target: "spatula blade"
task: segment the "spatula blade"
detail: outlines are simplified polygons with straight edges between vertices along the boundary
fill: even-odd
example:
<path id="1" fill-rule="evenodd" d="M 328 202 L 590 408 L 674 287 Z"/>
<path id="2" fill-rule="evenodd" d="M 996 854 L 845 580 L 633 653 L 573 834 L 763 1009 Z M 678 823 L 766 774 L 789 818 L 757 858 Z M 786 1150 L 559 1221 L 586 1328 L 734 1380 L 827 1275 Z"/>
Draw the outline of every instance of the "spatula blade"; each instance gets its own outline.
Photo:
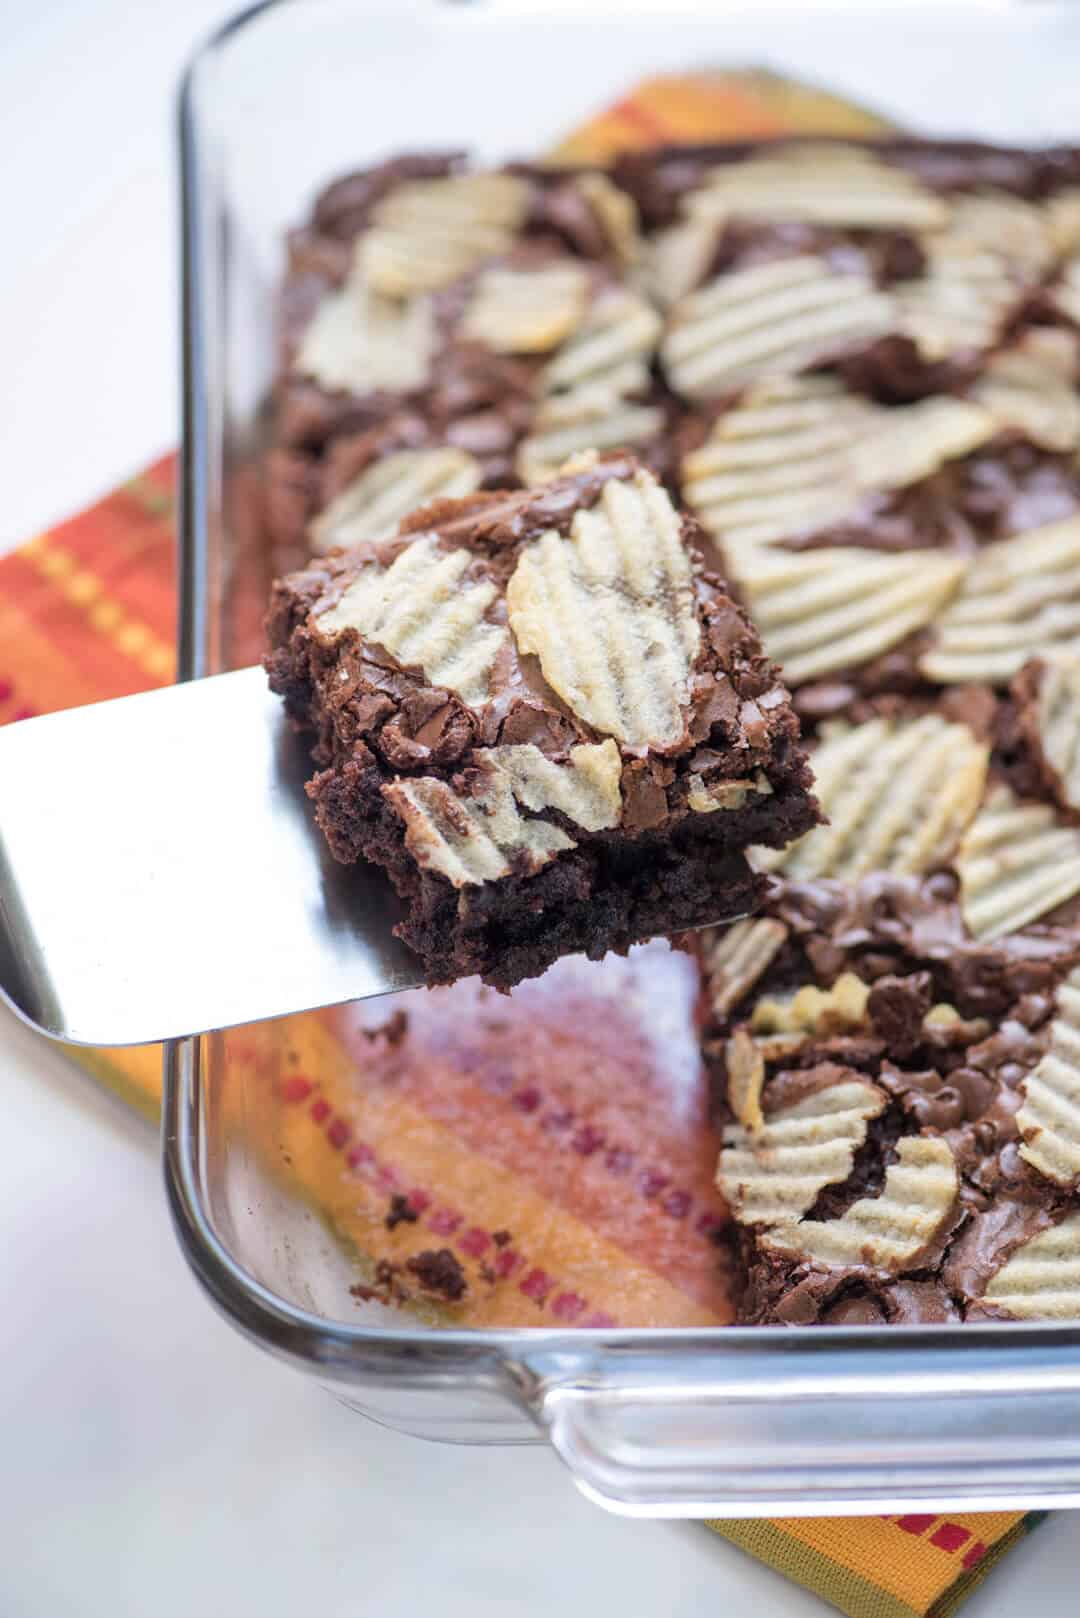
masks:
<path id="1" fill-rule="evenodd" d="M 79 1044 L 120 1045 L 155 1041 L 415 986 L 420 980 L 415 957 L 391 935 L 401 910 L 389 884 L 376 869 L 340 867 L 328 854 L 301 786 L 312 766 L 259 669 L 245 670 L 14 724 L 0 730 L 0 991 L 23 1016 L 52 1037 Z"/>

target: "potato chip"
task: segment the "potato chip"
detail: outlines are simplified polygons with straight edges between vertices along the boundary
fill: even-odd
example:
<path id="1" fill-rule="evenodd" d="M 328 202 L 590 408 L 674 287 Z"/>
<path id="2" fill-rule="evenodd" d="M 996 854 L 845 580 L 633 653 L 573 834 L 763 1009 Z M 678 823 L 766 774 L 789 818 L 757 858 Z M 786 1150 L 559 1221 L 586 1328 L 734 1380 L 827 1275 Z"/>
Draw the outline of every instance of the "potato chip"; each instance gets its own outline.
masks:
<path id="1" fill-rule="evenodd" d="M 630 195 L 611 181 L 607 174 L 600 170 L 588 170 L 575 175 L 573 183 L 578 192 L 585 197 L 620 265 L 626 268 L 632 267 L 641 259 L 642 245 L 637 207 Z"/>
<path id="2" fill-rule="evenodd" d="M 556 809 L 585 830 L 594 832 L 616 826 L 620 822 L 622 807 L 621 785 L 622 759 L 616 743 L 611 738 L 599 744 L 585 744 L 570 749 L 568 763 L 556 762 L 532 744 L 505 745 L 478 754 L 509 779 L 516 799 L 524 807 L 534 811 Z"/>
<path id="3" fill-rule="evenodd" d="M 405 823 L 405 842 L 420 864 L 443 874 L 457 889 L 499 879 L 516 869 L 538 870 L 558 853 L 573 849 L 576 841 L 558 826 L 520 814 L 519 805 L 534 811 L 555 807 L 582 828 L 596 830 L 616 824 L 622 809 L 618 783 L 622 763 L 614 742 L 571 747 L 566 763 L 555 763 L 530 744 L 485 750 L 476 755 L 476 767 L 484 778 L 481 788 L 467 794 L 454 791 L 445 781 L 432 777 L 401 779 L 382 787 L 383 795 Z"/>
<path id="4" fill-rule="evenodd" d="M 480 464 L 468 453 L 448 446 L 439 448 L 396 451 L 372 463 L 331 501 L 310 526 L 309 535 L 314 551 L 322 553 L 336 547 L 346 548 L 393 535 L 404 517 L 431 500 L 464 496 L 479 488 L 484 476 Z"/>
<path id="5" fill-rule="evenodd" d="M 588 450 L 604 451 L 626 447 L 641 447 L 654 439 L 664 426 L 663 409 L 612 395 L 605 387 L 585 386 L 565 394 L 555 394 L 540 402 L 534 415 L 530 432 L 517 447 L 516 470 L 524 482 L 531 485 L 552 480 L 564 462 Z"/>
<path id="6" fill-rule="evenodd" d="M 771 379 L 752 387 L 734 407 L 720 414 L 704 444 L 684 458 L 681 468 L 682 495 L 710 533 L 722 541 L 732 561 L 752 546 L 772 543 L 792 535 L 820 530 L 851 515 L 859 503 L 850 451 L 853 440 L 865 431 L 878 412 L 869 401 L 849 392 L 838 379 L 816 376 Z"/>
<path id="7" fill-rule="evenodd" d="M 708 814 L 740 809 L 752 795 L 771 796 L 773 788 L 764 773 L 759 771 L 752 777 L 733 779 L 706 780 L 700 773 L 690 773 L 688 777 L 687 807 L 694 812 Z"/>
<path id="8" fill-rule="evenodd" d="M 651 386 L 650 360 L 660 329 L 660 317 L 646 300 L 624 288 L 605 292 L 593 301 L 579 327 L 546 365 L 540 377 L 541 397 L 527 436 L 518 448 L 516 468 L 525 483 L 534 484 L 551 479 L 565 460 L 588 449 L 603 450 L 646 445 L 664 428 L 664 410 L 632 396 L 645 393 Z"/>
<path id="9" fill-rule="evenodd" d="M 999 428 L 1016 430 L 1033 443 L 1052 452 L 1065 453 L 1080 448 L 1080 400 L 1072 383 L 1078 366 L 1078 339 L 1073 332 L 1047 327 L 1032 327 L 1013 345 L 989 357 L 970 397 L 990 414 Z"/>
<path id="10" fill-rule="evenodd" d="M 383 786 L 381 793 L 405 824 L 405 842 L 418 865 L 438 872 L 459 889 L 501 879 L 514 869 L 535 872 L 558 853 L 573 849 L 576 842 L 560 828 L 548 822 L 520 815 L 508 777 L 492 772 L 483 790 L 469 796 L 458 795 L 445 781 L 435 777 L 402 778 Z"/>
<path id="11" fill-rule="evenodd" d="M 582 321 L 541 373 L 541 387 L 545 394 L 603 387 L 615 398 L 644 389 L 650 383 L 649 363 L 661 329 L 661 319 L 650 303 L 634 292 L 621 288 L 604 291 L 589 305 Z"/>
<path id="12" fill-rule="evenodd" d="M 959 591 L 936 620 L 933 643 L 918 661 L 925 678 L 946 684 L 977 682 L 1002 685 L 1012 678 L 1029 658 L 1055 648 L 1080 652 L 1080 517 L 1073 516 L 986 547 L 973 559 Z"/>
<path id="13" fill-rule="evenodd" d="M 950 723 L 935 713 L 908 719 L 877 718 L 855 727 L 840 723 L 824 727 L 821 742 L 812 755 L 816 793 L 828 824 L 818 826 L 783 851 L 755 850 L 755 863 L 793 880 L 823 877 L 853 882 L 874 870 L 916 876 L 941 864 L 952 854 L 979 807 L 985 784 L 990 750 L 961 723 Z"/>
<path id="14" fill-rule="evenodd" d="M 958 557 L 924 552 L 887 555 L 856 547 L 827 547 L 800 553 L 757 551 L 734 568 L 769 655 L 782 665 L 786 682 L 796 685 L 856 666 L 880 655 L 935 619 L 960 585 L 967 564 Z"/>
<path id="15" fill-rule="evenodd" d="M 794 374 L 897 328 L 892 298 L 877 289 L 867 273 L 836 271 L 825 258 L 802 255 L 757 265 L 723 275 L 678 301 L 672 308 L 659 353 L 668 380 L 675 391 L 693 400 L 721 397 L 766 376 Z"/>
<path id="16" fill-rule="evenodd" d="M 444 287 L 483 260 L 506 252 L 526 217 L 530 203 L 529 183 L 520 177 L 498 173 L 475 173 L 409 182 L 394 189 L 373 209 L 371 228 L 359 239 L 358 248 L 368 283 L 375 292 L 399 299 Z"/>
<path id="17" fill-rule="evenodd" d="M 754 1006 L 749 1023 L 751 1034 L 784 1034 L 813 1035 L 846 1033 L 859 1028 L 866 1023 L 869 987 L 852 972 L 843 972 L 828 991 L 811 984 L 802 986 L 789 998 L 762 997 Z"/>
<path id="18" fill-rule="evenodd" d="M 1018 299 L 1041 278 L 1052 258 L 1052 246 L 1045 216 L 1038 206 L 1003 192 L 986 192 L 953 199 L 946 229 L 924 233 L 920 238 L 927 264 L 923 275 L 893 288 L 903 331 L 911 336 L 923 357 L 931 362 L 993 346 Z"/>
<path id="19" fill-rule="evenodd" d="M 1055 997 L 1055 1012 L 1049 1029 L 1049 1047 L 1034 1069 L 1021 1080 L 1020 1087 L 1024 1100 L 1015 1118 L 1022 1140 L 1020 1155 L 1046 1178 L 1073 1189 L 1080 1180 L 1080 970 L 1076 970 L 1058 987 Z"/>
<path id="20" fill-rule="evenodd" d="M 719 416 L 707 441 L 683 460 L 682 483 L 685 499 L 733 558 L 753 547 L 816 531 L 857 517 L 868 493 L 904 487 L 930 476 L 949 460 L 968 453 L 996 431 L 995 418 L 976 404 L 949 397 L 931 397 L 909 406 L 887 408 L 873 405 L 834 378 L 811 376 L 758 383 L 732 408 Z"/>
<path id="21" fill-rule="evenodd" d="M 491 580 L 463 580 L 474 558 L 466 549 L 443 550 L 433 535 L 416 538 L 386 569 L 374 564 L 364 568 L 333 607 L 321 613 L 315 622 L 321 634 L 334 637 L 351 629 L 380 644 L 403 664 L 419 665 L 432 684 L 454 690 L 468 705 L 480 705 L 487 699 L 491 669 L 508 638 L 505 627 L 484 620 L 499 591 Z"/>
<path id="22" fill-rule="evenodd" d="M 460 332 L 464 338 L 479 342 L 498 353 L 519 354 L 545 353 L 557 348 L 579 327 L 586 313 L 590 278 L 582 265 L 562 261 L 534 268 L 491 267 L 479 275 L 463 315 Z"/>
<path id="23" fill-rule="evenodd" d="M 1052 265 L 1055 251 L 1047 214 L 1043 206 L 1002 190 L 985 189 L 955 196 L 950 201 L 950 214 L 946 232 L 953 237 L 993 251 L 1031 283 L 1039 281 Z"/>
<path id="24" fill-rule="evenodd" d="M 962 243 L 945 240 L 929 250 L 927 271 L 921 278 L 895 286 L 894 295 L 899 311 L 899 328 L 913 340 L 922 358 L 931 364 L 965 352 L 979 352 L 991 346 L 996 340 L 1018 295 L 1015 283 L 1001 259 L 994 253 Z"/>
<path id="25" fill-rule="evenodd" d="M 1049 298 L 1054 307 L 1069 320 L 1080 323 L 1080 256 L 1073 256 L 1064 263 L 1056 280 L 1049 291 Z"/>
<path id="26" fill-rule="evenodd" d="M 752 1134 L 759 1134 L 766 1125 L 761 1105 L 761 1097 L 766 1074 L 765 1059 L 757 1044 L 744 1029 L 736 1029 L 725 1045 L 725 1062 L 727 1078 L 727 1099 L 737 1123 Z"/>
<path id="27" fill-rule="evenodd" d="M 856 1151 L 865 1143 L 869 1122 L 884 1110 L 886 1098 L 870 1081 L 854 1077 L 814 1090 L 792 1106 L 765 1115 L 763 1127 L 752 1133 L 740 1123 L 725 1127 L 716 1180 L 735 1219 L 743 1225 L 781 1225 L 801 1217 L 825 1187 L 842 1182 L 851 1171 Z"/>
<path id="28" fill-rule="evenodd" d="M 962 840 L 954 863 L 961 883 L 961 907 L 965 923 L 974 938 L 989 939 L 1017 931 L 1080 892 L 1080 830 L 1061 824 L 1048 804 L 1020 799 L 1001 783 L 992 789 Z"/>
<path id="29" fill-rule="evenodd" d="M 1016 1319 L 1059 1320 L 1080 1319 L 1080 1212 L 1071 1212 L 1056 1225 L 1041 1231 L 1013 1252 L 987 1285 L 982 1299 L 1002 1313 Z"/>
<path id="30" fill-rule="evenodd" d="M 596 505 L 575 513 L 568 538 L 551 529 L 524 549 L 506 589 L 510 626 L 520 651 L 537 655 L 545 678 L 580 719 L 632 749 L 677 746 L 684 735 L 690 673 L 700 646 L 701 632 L 695 606 L 693 574 L 679 519 L 667 494 L 652 475 L 639 468 L 632 481 L 608 480 Z"/>
<path id="31" fill-rule="evenodd" d="M 657 233 L 647 242 L 641 279 L 645 289 L 664 310 L 669 309 L 701 285 L 708 277 L 723 226 L 716 219 L 682 219 Z"/>
<path id="32" fill-rule="evenodd" d="M 788 936 L 788 928 L 778 920 L 765 917 L 740 921 L 725 929 L 705 934 L 701 940 L 702 959 L 711 1014 L 718 1019 L 725 1018 L 758 981 L 777 954 Z"/>
<path id="33" fill-rule="evenodd" d="M 1037 719 L 1041 746 L 1046 759 L 1059 777 L 1062 800 L 1071 807 L 1080 809 L 1080 656 L 1053 654 L 1044 660 L 1037 697 Z"/>
<path id="34" fill-rule="evenodd" d="M 831 1220 L 778 1224 L 761 1236 L 761 1245 L 768 1250 L 828 1268 L 842 1268 L 864 1265 L 893 1274 L 915 1266 L 953 1211 L 959 1189 L 959 1177 L 953 1153 L 944 1139 L 932 1136 L 912 1136 L 897 1141 L 897 1160 L 887 1168 L 881 1194 L 859 1199 L 843 1214 Z"/>
<path id="35" fill-rule="evenodd" d="M 1080 249 L 1080 189 L 1068 188 L 1052 196 L 1044 205 L 1044 219 L 1054 257 L 1067 257 Z"/>
<path id="36" fill-rule="evenodd" d="M 890 490 L 908 487 L 934 475 L 945 463 L 971 453 L 995 434 L 999 425 L 988 410 L 973 402 L 947 396 L 931 396 L 912 404 L 880 411 L 868 424 L 868 431 L 853 443 L 854 480 L 859 490 Z"/>
<path id="37" fill-rule="evenodd" d="M 721 220 L 748 217 L 776 220 L 796 220 L 844 229 L 932 230 L 944 226 L 949 216 L 948 205 L 915 176 L 865 147 L 810 142 L 789 144 L 736 163 L 719 164 L 685 200 L 684 207 L 692 217 Z"/>
<path id="38" fill-rule="evenodd" d="M 436 346 L 435 322 L 430 300 L 424 296 L 396 302 L 374 293 L 361 276 L 354 275 L 342 289 L 326 296 L 320 303 L 301 340 L 295 363 L 298 373 L 312 377 L 326 389 L 361 394 L 378 391 L 409 392 L 424 386 L 429 379 Z"/>

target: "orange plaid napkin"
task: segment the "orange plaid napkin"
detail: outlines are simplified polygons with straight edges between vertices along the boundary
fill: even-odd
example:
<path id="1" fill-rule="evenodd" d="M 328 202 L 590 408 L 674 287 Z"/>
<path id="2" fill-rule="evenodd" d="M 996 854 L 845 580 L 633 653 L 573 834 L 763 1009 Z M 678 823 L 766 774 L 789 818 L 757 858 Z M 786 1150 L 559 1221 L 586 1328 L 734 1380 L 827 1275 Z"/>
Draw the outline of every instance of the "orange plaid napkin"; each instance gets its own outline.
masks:
<path id="1" fill-rule="evenodd" d="M 567 1080 L 558 1098 L 562 1111 L 543 1113 L 536 1084 L 515 1081 L 507 1093 L 507 1117 L 489 1127 L 459 1071 L 433 1072 L 427 1094 L 413 1074 L 381 1088 L 374 1072 L 360 1113 L 355 1092 L 357 1028 L 347 1014 L 331 1013 L 291 1019 L 287 1070 L 277 1068 L 282 1048 L 252 1027 L 224 1036 L 229 1061 L 254 1064 L 288 1106 L 287 1143 L 274 1134 L 293 1191 L 317 1204 L 363 1258 L 404 1257 L 428 1238 L 408 1225 L 389 1235 L 384 1218 L 388 1188 L 407 1186 L 426 1227 L 474 1259 L 486 1253 L 513 1285 L 467 1306 L 468 1323 L 536 1324 L 538 1309 L 550 1320 L 601 1324 L 629 1318 L 711 1323 L 730 1317 L 725 1298 L 710 1277 L 705 1245 L 695 1261 L 691 1225 L 701 1245 L 709 1232 L 712 1147 L 701 1120 L 653 1145 L 662 1155 L 643 1173 L 640 1211 L 628 1217 L 625 1193 L 605 1197 L 601 1172 L 581 1169 L 571 1189 L 536 1176 L 527 1186 L 519 1171 L 524 1160 L 535 1170 L 535 1131 L 555 1118 L 575 1129 L 578 1155 L 590 1164 L 603 1133 L 579 1115 L 610 1077 Z M 174 674 L 174 456 L 166 456 L 83 514 L 54 527 L 0 562 L 0 723 L 169 683 Z M 1003 1513 L 709 1523 L 709 1527 L 857 1618 L 946 1618 L 1001 1556 L 1040 1519 L 1039 1514 Z M 870 113 L 828 95 L 760 72 L 653 79 L 564 142 L 557 156 L 585 159 L 660 141 L 754 136 L 793 131 L 861 134 L 883 127 Z M 72 1058 L 150 1117 L 160 1104 L 161 1050 L 71 1050 Z M 427 1034 L 436 1050 L 454 1013 L 434 995 Z M 490 1251 L 491 1229 L 505 1223 L 506 1209 L 513 1209 L 515 1245 Z M 610 1140 L 620 1124 L 606 1089 L 604 1123 Z M 538 1073 L 551 1053 L 541 1045 L 529 1054 Z M 616 1172 L 611 1149 L 594 1155 Z"/>

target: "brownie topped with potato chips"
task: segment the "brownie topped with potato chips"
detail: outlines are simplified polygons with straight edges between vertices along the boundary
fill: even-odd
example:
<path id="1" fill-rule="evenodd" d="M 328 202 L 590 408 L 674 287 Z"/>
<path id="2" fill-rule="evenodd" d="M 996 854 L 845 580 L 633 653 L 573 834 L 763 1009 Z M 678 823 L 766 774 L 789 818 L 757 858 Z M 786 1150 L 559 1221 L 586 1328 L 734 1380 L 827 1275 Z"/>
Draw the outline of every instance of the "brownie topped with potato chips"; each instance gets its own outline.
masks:
<path id="1" fill-rule="evenodd" d="M 348 177 L 326 190 L 290 243 L 277 382 L 263 477 L 265 531 L 280 566 L 318 558 L 279 592 L 275 679 L 320 728 L 320 813 L 331 837 L 353 847 L 338 808 L 348 746 L 323 668 L 352 681 L 340 605 L 371 558 L 393 567 L 417 506 L 541 495 L 593 450 L 604 467 L 625 459 L 694 519 L 695 562 L 748 613 L 803 725 L 823 818 L 786 845 L 753 850 L 755 916 L 693 937 L 702 978 L 702 1032 L 723 1140 L 719 1168 L 748 1323 L 841 1323 L 1080 1317 L 1080 152 L 1020 151 L 965 142 L 788 140 L 633 152 L 605 168 L 471 167 L 462 156 L 409 156 Z M 565 600 L 551 637 L 573 643 L 579 603 Z M 320 697 L 302 660 L 318 648 Z"/>
<path id="2" fill-rule="evenodd" d="M 655 477 L 627 453 L 600 458 L 593 451 L 566 465 L 558 479 L 528 490 L 438 499 L 404 519 L 394 537 L 334 554 L 277 584 L 270 620 L 269 674 L 295 721 L 313 732 L 317 772 L 308 788 L 332 852 L 345 863 L 367 858 L 384 866 L 409 909 L 398 934 L 418 953 L 429 985 L 478 974 L 500 989 L 539 973 L 562 955 L 583 952 L 594 958 L 653 936 L 742 916 L 762 903 L 769 880 L 743 857 L 755 843 L 780 850 L 819 818 L 791 704 L 747 619 L 696 547 L 697 525 L 679 514 Z"/>

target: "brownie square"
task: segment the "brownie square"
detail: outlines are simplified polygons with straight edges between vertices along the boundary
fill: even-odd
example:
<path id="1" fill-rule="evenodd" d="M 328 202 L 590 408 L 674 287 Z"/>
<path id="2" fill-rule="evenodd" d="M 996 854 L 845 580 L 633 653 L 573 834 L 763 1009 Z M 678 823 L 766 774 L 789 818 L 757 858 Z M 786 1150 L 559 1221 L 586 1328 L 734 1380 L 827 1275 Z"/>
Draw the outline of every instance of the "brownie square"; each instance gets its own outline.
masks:
<path id="1" fill-rule="evenodd" d="M 393 537 L 328 556 L 276 585 L 270 617 L 269 677 L 296 722 L 312 731 L 318 772 L 308 787 L 332 852 L 343 862 L 369 858 L 384 866 L 409 909 L 400 934 L 420 957 L 429 984 L 477 973 L 499 989 L 541 972 L 561 955 L 583 951 L 593 959 L 650 937 L 747 914 L 763 900 L 768 883 L 743 857 L 751 843 L 779 849 L 812 826 L 818 815 L 789 700 L 752 627 L 696 546 L 696 524 L 678 514 L 663 487 L 632 456 L 586 457 L 551 483 L 526 491 L 437 501 L 407 518 Z"/>

